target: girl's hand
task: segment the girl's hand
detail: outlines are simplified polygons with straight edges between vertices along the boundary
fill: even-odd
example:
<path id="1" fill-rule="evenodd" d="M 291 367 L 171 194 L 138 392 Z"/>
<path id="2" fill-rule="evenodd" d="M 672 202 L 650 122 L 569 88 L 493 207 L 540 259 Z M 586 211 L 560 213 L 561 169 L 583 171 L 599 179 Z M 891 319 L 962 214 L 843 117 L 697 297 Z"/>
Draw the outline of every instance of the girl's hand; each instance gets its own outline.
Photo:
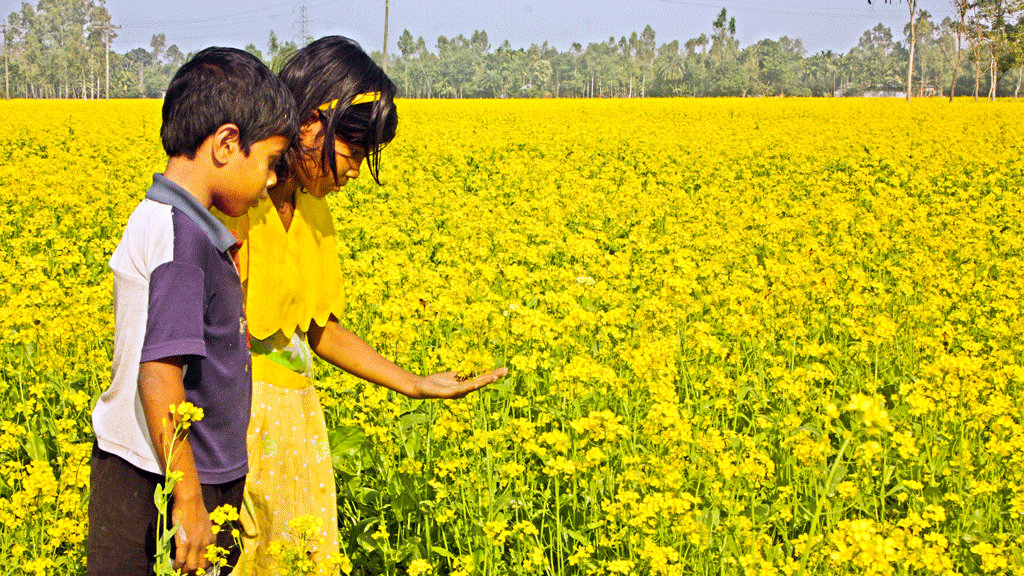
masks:
<path id="1" fill-rule="evenodd" d="M 414 398 L 424 399 L 429 398 L 452 399 L 462 398 L 468 394 L 485 386 L 505 376 L 508 372 L 507 368 L 502 367 L 468 380 L 458 381 L 456 372 L 446 372 L 434 374 L 421 378 L 414 386 Z"/>

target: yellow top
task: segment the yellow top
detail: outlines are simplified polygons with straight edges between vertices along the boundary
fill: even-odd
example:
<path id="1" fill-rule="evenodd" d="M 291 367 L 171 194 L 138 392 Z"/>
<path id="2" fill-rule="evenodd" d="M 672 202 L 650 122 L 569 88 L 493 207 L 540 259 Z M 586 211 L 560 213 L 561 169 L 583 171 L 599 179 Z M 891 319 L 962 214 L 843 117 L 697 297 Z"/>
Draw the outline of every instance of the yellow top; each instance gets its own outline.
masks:
<path id="1" fill-rule="evenodd" d="M 233 218 L 215 211 L 215 215 L 233 232 L 242 244 L 237 255 L 240 278 L 246 287 L 246 310 L 249 333 L 256 339 L 264 340 L 280 331 L 287 339 L 298 330 L 307 333 L 311 320 L 324 327 L 331 314 L 340 317 L 344 307 L 340 267 L 335 240 L 335 232 L 327 201 L 297 190 L 295 197 L 295 210 L 291 226 L 286 231 L 270 198 L 263 198 L 242 217 Z"/>

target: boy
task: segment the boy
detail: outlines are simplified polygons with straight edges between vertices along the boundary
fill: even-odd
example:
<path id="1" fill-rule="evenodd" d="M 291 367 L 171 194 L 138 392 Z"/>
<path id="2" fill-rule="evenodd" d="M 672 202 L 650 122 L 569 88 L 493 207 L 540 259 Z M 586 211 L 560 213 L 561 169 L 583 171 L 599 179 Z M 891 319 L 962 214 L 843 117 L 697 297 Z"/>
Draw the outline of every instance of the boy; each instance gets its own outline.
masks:
<path id="1" fill-rule="evenodd" d="M 182 473 L 172 492 L 171 521 L 176 524 L 174 567 L 189 572 L 207 568 L 206 547 L 212 543 L 231 550 L 230 529 L 213 535 L 208 512 L 225 503 L 240 507 L 247 470 L 246 430 L 250 413 L 251 379 L 242 290 L 230 250 L 237 241 L 209 211 L 212 206 L 231 216 L 240 216 L 276 183 L 275 166 L 299 130 L 294 101 L 288 89 L 255 57 L 236 49 L 208 48 L 180 68 L 169 85 L 162 110 L 161 140 L 169 158 L 164 174 L 154 174 L 153 185 L 131 216 L 109 264 L 114 274 L 115 326 L 112 383 L 100 398 L 91 418 L 97 438 L 92 457 L 87 564 L 88 574 L 148 575 L 153 573 L 157 512 L 152 495 L 158 484 L 164 484 L 164 469 Z M 203 409 L 206 415 L 177 440 L 169 462 L 165 452 L 174 433 L 176 419 L 168 407 L 187 401 Z"/>

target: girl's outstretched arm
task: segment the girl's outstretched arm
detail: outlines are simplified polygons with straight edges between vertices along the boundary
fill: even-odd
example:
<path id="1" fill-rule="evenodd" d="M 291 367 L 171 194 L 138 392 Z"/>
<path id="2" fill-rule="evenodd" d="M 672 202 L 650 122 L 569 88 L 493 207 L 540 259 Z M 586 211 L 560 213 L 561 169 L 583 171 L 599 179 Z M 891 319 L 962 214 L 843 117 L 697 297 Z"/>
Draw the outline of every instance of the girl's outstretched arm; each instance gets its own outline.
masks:
<path id="1" fill-rule="evenodd" d="M 414 399 L 437 398 L 460 398 L 497 380 L 507 374 L 507 368 L 500 368 L 467 381 L 458 381 L 455 372 L 436 373 L 426 377 L 413 374 L 385 358 L 359 337 L 341 326 L 332 314 L 324 328 L 312 322 L 307 335 L 310 346 L 318 356 L 351 374 Z"/>

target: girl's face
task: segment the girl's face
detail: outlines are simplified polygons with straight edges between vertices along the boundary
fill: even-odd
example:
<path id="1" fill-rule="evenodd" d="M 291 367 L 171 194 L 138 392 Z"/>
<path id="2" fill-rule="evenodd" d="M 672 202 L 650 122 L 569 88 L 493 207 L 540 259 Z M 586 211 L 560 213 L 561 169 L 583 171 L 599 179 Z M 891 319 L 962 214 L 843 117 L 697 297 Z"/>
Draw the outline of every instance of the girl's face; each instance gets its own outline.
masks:
<path id="1" fill-rule="evenodd" d="M 336 180 L 329 166 L 322 166 L 320 162 L 324 137 L 323 126 L 317 119 L 303 124 L 299 136 L 302 147 L 310 151 L 310 155 L 305 157 L 298 173 L 299 182 L 309 194 L 317 198 L 321 198 L 345 185 L 349 179 L 358 178 L 361 166 L 366 154 L 362 148 L 347 142 L 339 137 L 335 137 L 335 151 L 338 174 Z"/>

